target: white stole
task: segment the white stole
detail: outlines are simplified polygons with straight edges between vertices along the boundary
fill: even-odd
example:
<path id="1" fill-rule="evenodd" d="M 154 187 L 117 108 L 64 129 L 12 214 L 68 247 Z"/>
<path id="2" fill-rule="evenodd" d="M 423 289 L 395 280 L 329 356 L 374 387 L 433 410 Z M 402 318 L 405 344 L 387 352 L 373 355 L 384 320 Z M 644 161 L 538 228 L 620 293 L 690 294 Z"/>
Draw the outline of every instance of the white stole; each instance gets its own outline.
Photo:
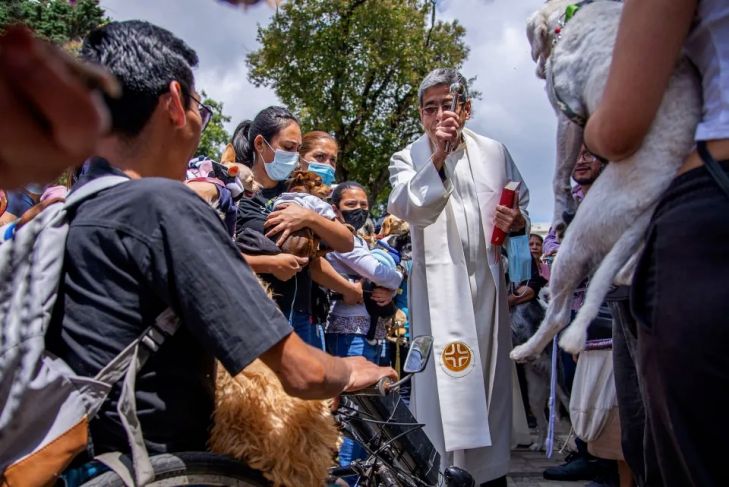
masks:
<path id="1" fill-rule="evenodd" d="M 468 275 L 465 262 L 464 251 L 450 200 L 434 224 L 424 227 L 425 266 L 430 314 L 430 332 L 434 338 L 433 358 L 435 362 L 436 376 L 445 447 L 448 452 L 491 446 L 487 398 L 491 397 L 494 377 L 490 374 L 486 391 Z M 493 229 L 494 208 L 498 202 L 505 178 L 503 153 L 483 149 L 464 129 L 464 135 L 475 181 L 484 234 L 489 240 Z M 431 149 L 426 136 L 412 145 L 412 159 L 416 169 L 430 161 Z M 501 273 L 499 249 L 488 246 L 488 264 L 498 293 Z M 491 362 L 486 370 L 494 371 L 498 348 L 497 331 L 495 325 L 491 340 Z M 457 162 L 452 154 L 446 161 L 446 171 L 450 178 Z M 468 352 L 471 356 L 471 362 L 465 369 L 458 370 Z M 495 149 L 502 151 L 500 144 Z"/>

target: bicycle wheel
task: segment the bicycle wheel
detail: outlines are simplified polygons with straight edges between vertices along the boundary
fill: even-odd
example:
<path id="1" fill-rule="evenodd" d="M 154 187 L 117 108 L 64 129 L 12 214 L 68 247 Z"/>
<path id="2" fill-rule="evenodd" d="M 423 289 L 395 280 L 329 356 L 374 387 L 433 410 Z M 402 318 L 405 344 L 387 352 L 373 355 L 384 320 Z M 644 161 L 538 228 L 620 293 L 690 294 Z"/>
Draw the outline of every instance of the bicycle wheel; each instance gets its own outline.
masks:
<path id="1" fill-rule="evenodd" d="M 224 456 L 203 452 L 185 452 L 187 453 L 165 454 L 153 456 L 151 460 L 155 475 L 155 481 L 147 485 L 151 487 L 169 487 L 183 485 L 217 486 L 254 487 L 270 487 L 270 483 L 265 479 L 261 473 L 236 460 Z M 124 483 L 116 473 L 109 471 L 83 484 L 83 487 L 124 487 Z"/>

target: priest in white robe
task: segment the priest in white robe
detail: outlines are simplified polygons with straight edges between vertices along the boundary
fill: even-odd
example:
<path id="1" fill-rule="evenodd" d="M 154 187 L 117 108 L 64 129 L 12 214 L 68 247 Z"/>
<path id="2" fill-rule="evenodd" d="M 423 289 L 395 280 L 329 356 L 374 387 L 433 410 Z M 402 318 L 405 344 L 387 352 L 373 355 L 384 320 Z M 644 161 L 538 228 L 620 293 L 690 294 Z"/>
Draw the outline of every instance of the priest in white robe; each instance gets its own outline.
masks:
<path id="1" fill-rule="evenodd" d="M 441 466 L 455 465 L 470 471 L 478 485 L 505 486 L 509 467 L 512 429 L 512 381 L 513 365 L 508 356 L 512 346 L 505 279 L 501 261 L 501 247 L 489 244 L 495 225 L 508 233 L 529 233 L 528 191 L 505 145 L 462 127 L 472 111 L 466 81 L 455 69 L 436 69 L 424 79 L 419 90 L 419 111 L 425 134 L 392 157 L 389 168 L 392 189 L 388 211 L 409 223 L 411 231 L 413 266 L 409 285 L 412 335 L 434 335 L 433 356 L 426 370 L 414 378 L 413 407 L 418 421 L 425 423 L 425 431 L 441 455 Z M 498 205 L 502 189 L 511 181 L 520 182 L 514 209 Z M 463 88 L 455 111 L 451 110 L 453 95 L 449 87 L 458 82 Z"/>

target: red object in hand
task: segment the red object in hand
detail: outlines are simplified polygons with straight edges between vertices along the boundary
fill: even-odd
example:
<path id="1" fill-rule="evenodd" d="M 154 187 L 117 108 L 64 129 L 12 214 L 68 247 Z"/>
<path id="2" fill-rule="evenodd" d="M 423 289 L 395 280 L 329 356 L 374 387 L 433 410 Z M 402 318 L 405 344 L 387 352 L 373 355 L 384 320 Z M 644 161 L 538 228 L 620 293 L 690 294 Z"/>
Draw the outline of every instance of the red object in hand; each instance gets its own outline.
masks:
<path id="1" fill-rule="evenodd" d="M 516 192 L 521 182 L 510 181 L 503 189 L 500 198 L 499 205 L 508 207 L 509 208 L 513 208 L 516 201 Z M 495 226 L 491 238 L 491 245 L 503 245 L 506 235 L 504 231 Z"/>

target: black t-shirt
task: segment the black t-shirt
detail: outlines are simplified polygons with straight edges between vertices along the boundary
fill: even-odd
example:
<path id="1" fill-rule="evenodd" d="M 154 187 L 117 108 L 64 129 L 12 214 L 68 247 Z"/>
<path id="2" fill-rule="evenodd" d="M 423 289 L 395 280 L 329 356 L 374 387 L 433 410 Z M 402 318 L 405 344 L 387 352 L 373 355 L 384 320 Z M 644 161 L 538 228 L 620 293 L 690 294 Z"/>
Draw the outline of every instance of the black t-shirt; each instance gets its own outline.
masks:
<path id="1" fill-rule="evenodd" d="M 181 319 L 182 326 L 147 362 L 138 375 L 136 385 L 137 410 L 148 448 L 153 453 L 205 449 L 214 405 L 214 358 L 218 358 L 230 373 L 235 374 L 258 356 L 291 332 L 289 324 L 266 294 L 226 233 L 223 223 L 209 206 L 181 183 L 161 178 L 147 178 L 128 182 L 103 191 L 79 205 L 70 225 L 58 302 L 47 338 L 48 349 L 66 361 L 80 375 L 93 376 L 125 347 L 140 335 L 165 308 L 171 307 Z M 96 419 L 90 423 L 95 454 L 113 450 L 128 451 L 128 442 L 115 409 L 122 385 L 117 383 Z M 95 171 L 94 175 L 109 174 L 110 170 Z"/>
<path id="2" fill-rule="evenodd" d="M 312 282 L 309 267 L 307 266 L 288 281 L 281 281 L 271 274 L 261 274 L 260 276 L 270 287 L 273 294 L 273 298 L 279 306 L 284 315 L 290 316 L 292 305 L 294 310 L 307 315 L 311 315 L 311 292 Z M 270 212 L 270 202 L 286 190 L 286 183 L 280 183 L 276 187 L 263 189 L 251 198 L 243 198 L 239 201 L 236 231 L 239 235 L 247 228 L 263 234 L 265 221 Z"/>

